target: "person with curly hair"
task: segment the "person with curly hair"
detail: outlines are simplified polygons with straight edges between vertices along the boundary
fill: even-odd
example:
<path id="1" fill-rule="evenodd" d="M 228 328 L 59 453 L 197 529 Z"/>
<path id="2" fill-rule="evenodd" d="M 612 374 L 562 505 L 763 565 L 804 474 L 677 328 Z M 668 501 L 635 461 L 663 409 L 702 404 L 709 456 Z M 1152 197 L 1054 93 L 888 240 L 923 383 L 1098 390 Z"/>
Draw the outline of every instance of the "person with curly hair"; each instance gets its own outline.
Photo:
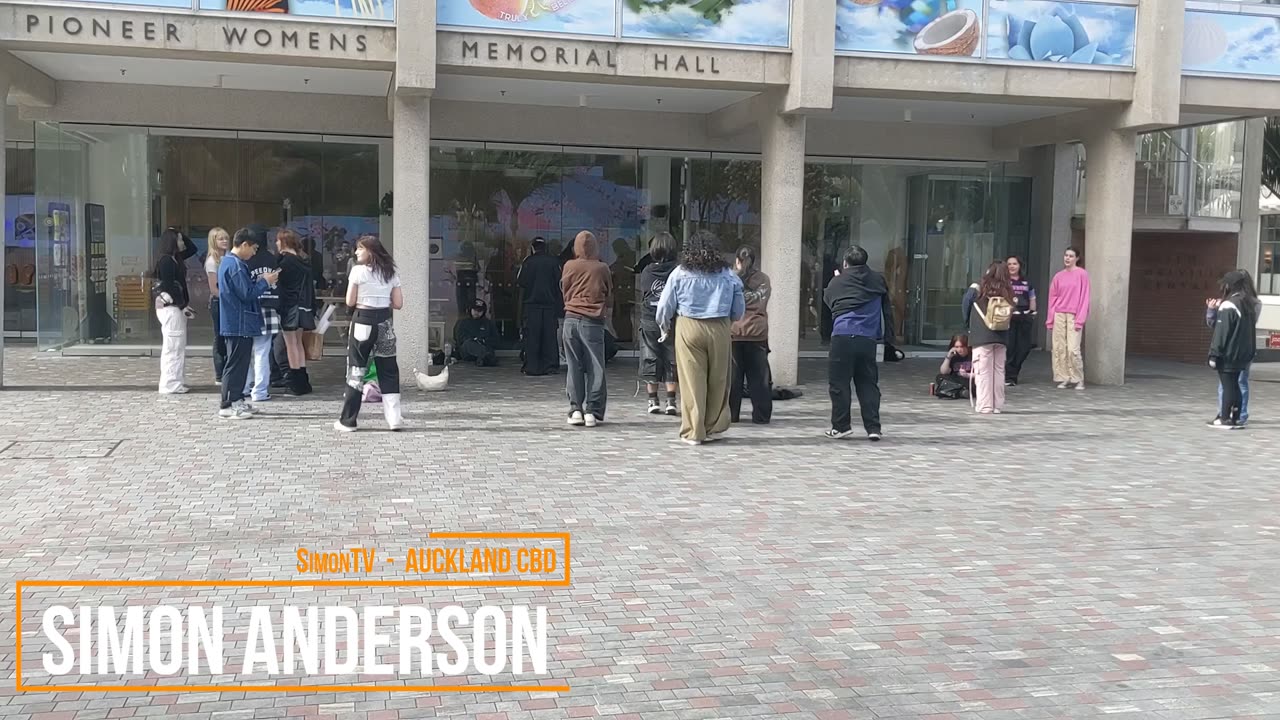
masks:
<path id="1" fill-rule="evenodd" d="M 742 281 L 720 254 L 718 237 L 707 231 L 698 231 L 686 242 L 679 265 L 669 276 L 658 303 L 656 319 L 664 337 L 674 328 L 677 374 L 680 379 L 681 440 L 687 444 L 698 445 L 715 440 L 730 427 L 729 388 L 732 322 L 743 318 L 746 306 Z"/>

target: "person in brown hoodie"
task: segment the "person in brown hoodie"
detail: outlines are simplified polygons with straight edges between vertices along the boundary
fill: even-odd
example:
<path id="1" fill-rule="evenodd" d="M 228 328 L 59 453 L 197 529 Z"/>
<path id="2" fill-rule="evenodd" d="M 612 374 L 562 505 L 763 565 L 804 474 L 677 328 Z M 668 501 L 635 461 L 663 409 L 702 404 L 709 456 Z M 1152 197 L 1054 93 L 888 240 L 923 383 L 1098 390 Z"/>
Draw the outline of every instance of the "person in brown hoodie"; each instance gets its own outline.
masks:
<path id="1" fill-rule="evenodd" d="M 768 320 L 767 307 L 771 293 L 771 282 L 767 275 L 757 269 L 755 252 L 749 247 L 743 246 L 736 252 L 734 269 L 744 285 L 745 313 L 741 319 L 733 323 L 731 331 L 732 345 L 732 373 L 730 389 L 730 413 L 732 422 L 739 422 L 745 379 L 752 406 L 752 422 L 756 424 L 769 424 L 772 412 L 772 394 L 768 356 Z"/>
<path id="2" fill-rule="evenodd" d="M 604 420 L 607 400 L 605 369 L 605 326 L 612 300 L 612 279 L 609 267 L 600 260 L 597 240 L 592 233 L 584 231 L 575 236 L 575 257 L 564 265 L 561 280 L 565 314 L 563 333 L 567 368 L 566 387 L 570 403 L 568 424 L 578 426 L 594 427 Z"/>

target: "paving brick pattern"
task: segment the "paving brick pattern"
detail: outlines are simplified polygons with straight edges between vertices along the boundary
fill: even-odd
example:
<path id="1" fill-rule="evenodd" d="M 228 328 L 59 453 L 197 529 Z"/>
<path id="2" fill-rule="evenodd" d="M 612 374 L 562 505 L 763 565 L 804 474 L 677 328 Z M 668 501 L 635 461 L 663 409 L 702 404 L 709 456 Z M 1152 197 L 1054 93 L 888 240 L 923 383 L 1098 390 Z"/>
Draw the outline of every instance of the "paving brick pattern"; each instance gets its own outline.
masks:
<path id="1" fill-rule="evenodd" d="M 339 436 L 328 427 L 337 413 L 340 367 L 315 368 L 316 396 L 269 403 L 262 417 L 242 424 L 217 420 L 207 360 L 190 361 L 191 396 L 157 397 L 155 359 L 61 358 L 10 348 L 0 426 L 0 636 L 0 718 L 45 720 L 161 716 L 208 720 L 296 717 L 691 720 L 705 718 L 1093 718 L 1111 714 L 1160 719 L 1280 717 L 1280 492 L 1270 467 L 1280 422 L 1272 419 L 1280 368 L 1255 367 L 1252 429 L 1237 434 L 1208 430 L 1214 380 L 1206 367 L 1137 363 L 1129 386 L 1075 392 L 1052 389 L 1041 357 L 1027 374 L 1041 382 L 1012 389 L 1006 415 L 977 417 L 961 402 L 935 401 L 924 394 L 934 362 L 914 361 L 885 367 L 885 442 L 828 441 L 823 367 L 812 364 L 805 398 L 777 404 L 772 427 L 735 427 L 727 442 L 692 449 L 677 443 L 674 419 L 644 416 L 627 367 L 614 367 L 608 424 L 592 430 L 567 427 L 558 378 L 522 378 L 512 370 L 457 367 L 448 393 L 406 396 L 409 432 L 389 435 L 369 409 L 365 432 Z M 384 603 L 517 598 L 551 608 L 552 679 L 572 686 L 567 694 L 310 694 L 13 694 L 13 581 L 20 579 L 293 578 L 296 547 L 374 546 L 389 552 L 420 544 L 429 530 L 572 531 L 573 583 L 569 589 L 457 590 L 374 588 L 305 591 L 289 601 Z M 26 623 L 43 602 L 188 601 L 192 591 L 94 588 L 24 592 Z M 48 452 L 32 441 L 70 442 L 65 452 Z M 218 676 L 199 680 L 226 683 L 264 679 Z M 240 602 L 284 597 L 265 589 Z"/>

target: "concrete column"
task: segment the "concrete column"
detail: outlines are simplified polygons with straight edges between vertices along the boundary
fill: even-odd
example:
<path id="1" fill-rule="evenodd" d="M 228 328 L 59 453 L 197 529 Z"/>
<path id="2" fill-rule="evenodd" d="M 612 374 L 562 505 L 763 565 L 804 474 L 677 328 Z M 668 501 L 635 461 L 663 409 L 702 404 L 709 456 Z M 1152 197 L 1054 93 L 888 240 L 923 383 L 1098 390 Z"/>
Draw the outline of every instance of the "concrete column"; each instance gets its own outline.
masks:
<path id="1" fill-rule="evenodd" d="M 1245 147 L 1242 172 L 1240 213 L 1241 225 L 1238 241 L 1236 267 L 1247 270 L 1254 276 L 1256 284 L 1260 250 L 1260 229 L 1261 221 L 1259 206 L 1265 126 L 1266 122 L 1264 117 L 1245 122 Z"/>
<path id="2" fill-rule="evenodd" d="M 396 232 L 395 253 L 405 301 L 396 318 L 397 350 L 406 381 L 413 382 L 407 373 L 414 368 L 425 371 L 430 350 L 428 346 L 430 315 L 429 290 L 429 207 L 430 98 L 423 96 L 393 95 L 392 101 L 394 156 L 394 188 L 393 219 Z"/>
<path id="3" fill-rule="evenodd" d="M 6 107 L 0 107 L 0 201 L 4 201 L 7 196 L 6 180 L 7 172 L 7 149 L 4 144 L 7 135 L 6 120 Z M 4 284 L 8 281 L 0 278 L 0 389 L 4 388 L 4 328 L 5 306 L 4 298 L 5 292 Z M 9 88 L 9 79 L 5 76 L 0 74 L 0 99 L 7 99 Z M 4 265 L 3 259 L 4 247 L 0 241 L 0 266 Z"/>
<path id="4" fill-rule="evenodd" d="M 1133 132 L 1103 129 L 1086 136 L 1087 207 L 1084 263 L 1091 280 L 1091 306 L 1086 326 L 1084 350 L 1086 377 L 1092 383 L 1118 385 L 1124 383 L 1131 265 L 1136 136 Z"/>
<path id="5" fill-rule="evenodd" d="M 801 296 L 801 230 L 803 219 L 803 200 L 806 117 L 802 115 L 784 115 L 767 111 L 760 120 L 762 147 L 762 270 L 768 274 L 772 283 L 772 295 L 769 303 L 771 364 L 774 382 L 784 386 L 798 383 L 798 363 Z"/>
<path id="6" fill-rule="evenodd" d="M 1137 5 L 1133 101 L 1126 109 L 1117 127 L 1139 130 L 1146 130 L 1178 125 L 1180 118 L 1180 99 L 1182 76 L 1182 59 L 1185 0 L 1142 0 Z"/>

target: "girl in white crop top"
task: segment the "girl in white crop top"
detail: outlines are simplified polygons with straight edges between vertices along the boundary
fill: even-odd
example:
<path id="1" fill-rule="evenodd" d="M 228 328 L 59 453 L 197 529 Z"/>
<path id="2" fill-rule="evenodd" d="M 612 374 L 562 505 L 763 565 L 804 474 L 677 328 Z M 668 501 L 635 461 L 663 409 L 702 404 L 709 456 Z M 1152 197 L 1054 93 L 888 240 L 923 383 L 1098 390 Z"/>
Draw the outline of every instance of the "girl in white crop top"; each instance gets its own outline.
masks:
<path id="1" fill-rule="evenodd" d="M 403 306 L 402 290 L 393 259 L 375 236 L 362 236 L 356 244 L 356 265 L 349 274 L 345 302 L 354 308 L 348 341 L 347 384 L 340 419 L 334 422 L 334 428 L 341 432 L 355 432 L 362 403 L 365 376 L 371 363 L 375 365 L 385 419 L 390 430 L 399 430 L 403 426 L 399 375 L 392 312 Z"/>

